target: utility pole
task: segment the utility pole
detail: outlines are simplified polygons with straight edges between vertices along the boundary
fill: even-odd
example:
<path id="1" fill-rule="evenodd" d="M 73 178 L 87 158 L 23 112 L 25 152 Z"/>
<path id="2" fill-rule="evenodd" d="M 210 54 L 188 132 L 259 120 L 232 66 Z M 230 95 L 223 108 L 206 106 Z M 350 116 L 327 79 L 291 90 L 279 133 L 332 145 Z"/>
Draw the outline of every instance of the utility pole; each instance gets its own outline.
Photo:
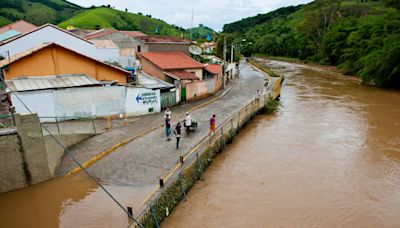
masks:
<path id="1" fill-rule="evenodd" d="M 227 50 L 226 45 L 226 35 L 224 35 L 224 43 L 223 54 L 223 58 L 225 64 L 226 62 L 226 54 Z"/>
<path id="2" fill-rule="evenodd" d="M 234 61 L 234 45 L 232 42 L 231 47 L 231 63 L 235 62 Z"/>

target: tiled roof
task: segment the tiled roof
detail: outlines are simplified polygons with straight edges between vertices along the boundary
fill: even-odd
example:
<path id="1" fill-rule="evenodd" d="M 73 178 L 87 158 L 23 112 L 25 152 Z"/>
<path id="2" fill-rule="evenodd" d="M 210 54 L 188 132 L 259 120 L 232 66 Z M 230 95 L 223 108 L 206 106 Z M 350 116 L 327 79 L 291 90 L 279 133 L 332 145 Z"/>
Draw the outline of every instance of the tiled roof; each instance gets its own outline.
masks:
<path id="1" fill-rule="evenodd" d="M 144 33 L 139 31 L 119 31 L 122 33 L 128 36 L 133 37 L 146 37 L 148 36 Z"/>
<path id="2" fill-rule="evenodd" d="M 116 30 L 111 28 L 106 28 L 108 29 L 104 29 L 98 30 L 89 34 L 84 38 L 88 40 L 89 40 L 105 36 L 119 31 Z"/>
<path id="3" fill-rule="evenodd" d="M 85 57 L 93 60 L 100 64 L 113 68 L 119 71 L 121 71 L 125 73 L 130 73 L 120 68 L 104 62 L 99 61 L 90 57 L 74 51 L 55 43 L 44 43 L 42 44 L 37 46 L 33 48 L 27 50 L 23 52 L 17 54 L 10 57 L 10 59 L 6 58 L 6 59 L 0 61 L 0 68 L 10 64 L 26 57 L 43 49 L 44 48 L 51 46 L 57 46 L 69 51 L 76 53 L 77 55 Z"/>
<path id="4" fill-rule="evenodd" d="M 164 73 L 173 78 L 180 80 L 199 80 L 199 78 L 195 75 L 191 73 L 184 70 L 168 70 L 170 71 L 165 71 Z"/>
<path id="5" fill-rule="evenodd" d="M 25 33 L 35 29 L 38 27 L 30 23 L 23 20 L 20 20 L 15 22 L 4 26 L 0 28 L 0 34 L 1 34 L 9 30 L 15 30 L 21 33 Z"/>
<path id="6" fill-rule="evenodd" d="M 137 37 L 140 39 L 144 42 L 147 43 L 175 43 L 190 44 L 191 42 L 191 41 L 183 39 L 178 37 L 168 36 L 148 36 L 144 37 Z"/>
<path id="7" fill-rule="evenodd" d="M 196 61 L 182 52 L 142 52 L 140 55 L 144 58 L 151 62 L 158 67 L 164 70 L 181 69 L 205 68 L 206 67 L 202 64 Z"/>
<path id="8" fill-rule="evenodd" d="M 111 40 L 90 40 L 96 47 L 97 48 L 107 48 L 118 49 L 118 46 Z"/>
<path id="9" fill-rule="evenodd" d="M 222 65 L 218 64 L 208 64 L 205 69 L 209 72 L 213 74 L 217 74 L 222 73 Z"/>

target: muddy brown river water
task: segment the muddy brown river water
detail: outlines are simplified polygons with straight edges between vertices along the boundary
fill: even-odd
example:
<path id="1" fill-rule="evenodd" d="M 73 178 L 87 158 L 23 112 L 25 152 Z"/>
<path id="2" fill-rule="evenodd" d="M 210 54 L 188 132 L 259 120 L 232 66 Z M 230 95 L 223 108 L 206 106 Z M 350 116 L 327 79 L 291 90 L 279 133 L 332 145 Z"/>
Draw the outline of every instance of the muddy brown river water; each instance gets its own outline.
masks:
<path id="1" fill-rule="evenodd" d="M 164 227 L 400 227 L 400 92 L 360 85 L 358 79 L 340 75 L 332 68 L 309 66 L 273 61 L 267 61 L 276 71 L 286 74 L 286 78 L 282 91 L 282 108 L 276 115 L 261 115 L 256 118 L 243 130 L 233 144 L 227 148 L 225 152 L 218 157 L 205 173 L 205 182 L 200 182 L 189 192 L 187 200 L 179 205 L 162 225 Z"/>

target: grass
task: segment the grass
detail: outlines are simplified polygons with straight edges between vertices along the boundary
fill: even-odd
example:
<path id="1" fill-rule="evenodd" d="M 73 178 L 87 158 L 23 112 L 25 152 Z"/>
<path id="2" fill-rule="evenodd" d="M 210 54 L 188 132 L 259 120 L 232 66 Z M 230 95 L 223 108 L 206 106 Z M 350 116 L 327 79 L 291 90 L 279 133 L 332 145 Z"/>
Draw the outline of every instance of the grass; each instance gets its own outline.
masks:
<path id="1" fill-rule="evenodd" d="M 113 9 L 105 7 L 100 7 L 102 8 L 89 9 L 59 24 L 60 28 L 65 28 L 71 25 L 78 28 L 87 29 L 113 28 L 121 30 L 138 30 L 143 32 L 147 34 L 155 34 L 156 29 L 157 25 L 159 30 L 159 35 L 163 35 L 180 36 L 182 32 L 170 25 L 160 19 L 156 19 L 141 15 L 120 11 Z"/>

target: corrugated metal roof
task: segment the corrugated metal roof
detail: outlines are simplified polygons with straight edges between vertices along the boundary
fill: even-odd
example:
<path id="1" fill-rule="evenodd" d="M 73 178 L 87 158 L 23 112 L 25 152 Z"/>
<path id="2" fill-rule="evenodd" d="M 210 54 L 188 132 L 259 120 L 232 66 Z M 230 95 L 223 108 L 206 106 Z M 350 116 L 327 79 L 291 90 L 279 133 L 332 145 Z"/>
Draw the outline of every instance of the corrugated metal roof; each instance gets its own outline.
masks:
<path id="1" fill-rule="evenodd" d="M 172 88 L 176 87 L 174 85 L 164 81 L 163 80 L 152 77 L 142 72 L 138 72 L 138 83 L 144 87 L 148 89 L 161 89 Z"/>
<path id="2" fill-rule="evenodd" d="M 0 42 L 6 40 L 10 39 L 11 38 L 21 34 L 21 33 L 15 30 L 10 30 L 8 31 L 7 31 L 1 34 L 0 37 Z"/>
<path id="3" fill-rule="evenodd" d="M 97 85 L 101 85 L 100 82 L 86 75 L 60 75 L 56 76 L 41 76 L 22 78 L 15 78 L 10 80 L 6 80 L 6 84 L 8 89 L 16 92 L 38 90 L 48 89 L 63 88 L 78 87 L 82 86 Z"/>

